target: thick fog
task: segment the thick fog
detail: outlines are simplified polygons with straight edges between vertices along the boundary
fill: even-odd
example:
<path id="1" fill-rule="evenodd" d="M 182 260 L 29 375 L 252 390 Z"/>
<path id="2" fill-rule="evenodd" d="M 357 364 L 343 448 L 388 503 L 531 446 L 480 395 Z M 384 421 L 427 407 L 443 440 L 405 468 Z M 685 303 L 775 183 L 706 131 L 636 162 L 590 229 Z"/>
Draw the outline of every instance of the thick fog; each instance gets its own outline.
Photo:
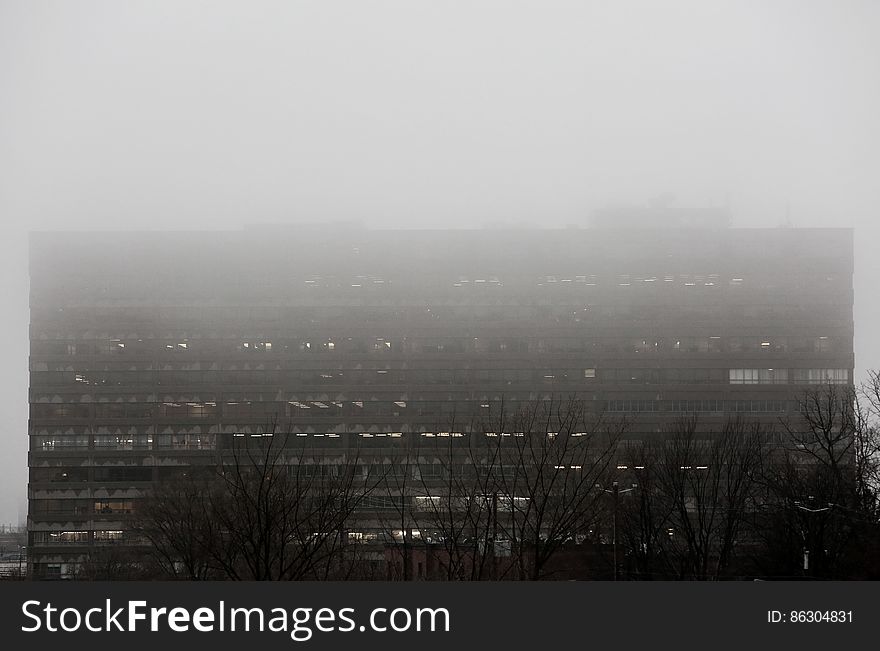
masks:
<path id="1" fill-rule="evenodd" d="M 0 370 L 4 454 L 0 457 L 0 523 L 24 521 L 26 488 L 28 312 L 27 231 L 43 229 L 218 229 L 256 222 L 361 221 L 371 227 L 479 227 L 490 222 L 557 226 L 586 223 L 593 212 L 611 206 L 665 205 L 688 211 L 729 209 L 733 226 L 856 226 L 856 376 L 880 364 L 880 344 L 872 334 L 880 324 L 880 303 L 875 299 L 877 208 L 880 191 L 880 4 L 872 0 L 638 1 L 384 1 L 58 0 L 0 0 L 0 208 L 5 219 L 2 251 L 4 364 Z"/>

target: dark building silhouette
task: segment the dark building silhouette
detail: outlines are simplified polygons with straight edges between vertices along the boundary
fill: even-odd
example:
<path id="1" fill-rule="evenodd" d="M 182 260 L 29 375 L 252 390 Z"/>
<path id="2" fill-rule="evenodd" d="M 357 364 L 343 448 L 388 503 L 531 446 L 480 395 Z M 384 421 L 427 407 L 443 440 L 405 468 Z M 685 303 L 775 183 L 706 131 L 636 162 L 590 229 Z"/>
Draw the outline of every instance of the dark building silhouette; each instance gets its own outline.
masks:
<path id="1" fill-rule="evenodd" d="M 311 438 L 333 460 L 354 446 L 373 445 L 384 454 L 432 437 L 482 435 L 462 426 L 494 408 L 575 395 L 597 411 L 630 419 L 629 438 L 651 437 L 673 418 L 696 413 L 707 426 L 735 413 L 771 421 L 793 409 L 796 393 L 813 384 L 853 382 L 853 232 L 848 229 L 755 229 L 378 230 L 317 226 L 249 229 L 232 232 L 108 232 L 34 233 L 31 242 L 29 563 L 35 577 L 72 577 L 96 550 L 126 547 L 128 526 L 141 498 L 155 483 L 182 476 L 191 465 L 208 464 L 231 437 L 257 435 L 271 422 L 283 423 L 294 436 Z"/>

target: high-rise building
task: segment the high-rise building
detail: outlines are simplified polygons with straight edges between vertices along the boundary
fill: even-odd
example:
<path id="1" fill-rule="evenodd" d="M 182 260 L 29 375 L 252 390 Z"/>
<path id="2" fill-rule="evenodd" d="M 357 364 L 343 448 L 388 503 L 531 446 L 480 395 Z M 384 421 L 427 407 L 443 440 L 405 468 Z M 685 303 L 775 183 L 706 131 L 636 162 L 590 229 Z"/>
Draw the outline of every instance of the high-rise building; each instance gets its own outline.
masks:
<path id="1" fill-rule="evenodd" d="M 698 414 L 706 426 L 737 413 L 772 421 L 793 410 L 796 395 L 808 385 L 853 382 L 853 232 L 848 229 L 756 229 L 375 230 L 330 227 L 251 228 L 232 232 L 81 232 L 32 234 L 31 248 L 29 561 L 34 577 L 71 577 L 93 551 L 125 544 L 128 524 L 146 490 L 195 464 L 208 464 L 230 436 L 258 433 L 269 422 L 283 423 L 296 436 L 313 438 L 329 459 L 369 440 L 402 449 L 496 408 L 575 395 L 596 411 L 629 417 L 631 438 L 650 437 L 681 414 Z"/>

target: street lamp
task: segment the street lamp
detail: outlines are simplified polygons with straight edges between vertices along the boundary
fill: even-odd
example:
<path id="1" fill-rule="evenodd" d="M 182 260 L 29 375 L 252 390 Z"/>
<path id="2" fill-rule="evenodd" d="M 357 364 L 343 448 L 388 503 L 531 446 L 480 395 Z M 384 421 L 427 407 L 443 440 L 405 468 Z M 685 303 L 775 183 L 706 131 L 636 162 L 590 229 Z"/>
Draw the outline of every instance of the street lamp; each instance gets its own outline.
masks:
<path id="1" fill-rule="evenodd" d="M 799 501 L 795 501 L 794 503 L 796 507 L 804 511 L 811 513 L 815 513 L 827 511 L 831 509 L 834 505 L 830 503 L 826 507 L 818 508 L 811 508 L 803 506 Z"/>
<path id="2" fill-rule="evenodd" d="M 617 541 L 617 522 L 619 495 L 623 493 L 629 492 L 637 488 L 638 484 L 632 484 L 631 487 L 621 490 L 619 486 L 619 481 L 612 481 L 612 489 L 602 489 L 607 493 L 613 494 L 614 498 L 613 517 L 612 542 L 613 546 L 613 567 L 614 565 L 613 578 L 614 582 L 618 580 L 618 564 Z"/>
<path id="3" fill-rule="evenodd" d="M 23 576 L 22 569 L 23 552 L 27 549 L 26 546 L 23 546 L 19 545 L 19 568 L 18 575 L 20 579 Z"/>
<path id="4" fill-rule="evenodd" d="M 799 509 L 810 514 L 828 511 L 835 505 L 830 503 L 825 507 L 817 508 L 813 508 L 805 506 L 799 501 L 795 501 L 794 506 Z M 801 531 L 804 538 L 803 561 L 803 569 L 805 576 L 809 570 L 809 552 L 806 532 Z M 811 505 L 814 498 L 811 494 L 807 499 Z"/>

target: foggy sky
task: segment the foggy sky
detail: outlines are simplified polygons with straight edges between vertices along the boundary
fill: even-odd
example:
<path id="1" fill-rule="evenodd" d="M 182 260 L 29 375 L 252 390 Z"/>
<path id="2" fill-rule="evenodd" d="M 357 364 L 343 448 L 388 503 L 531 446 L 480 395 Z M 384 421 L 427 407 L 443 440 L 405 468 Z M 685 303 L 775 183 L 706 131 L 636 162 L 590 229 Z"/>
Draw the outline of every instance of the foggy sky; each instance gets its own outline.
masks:
<path id="1" fill-rule="evenodd" d="M 640 205 L 666 194 L 682 207 L 728 207 L 735 226 L 856 226 L 856 374 L 880 365 L 880 345 L 871 335 L 880 323 L 880 306 L 872 287 L 880 267 L 872 247 L 880 232 L 876 218 L 880 181 L 880 4 L 871 0 L 639 1 L 364 1 L 0 0 L 0 210 L 5 219 L 2 255 L 4 365 L 0 369 L 3 450 L 0 460 L 0 523 L 17 521 L 24 504 L 27 475 L 27 231 L 37 229 L 234 229 L 246 223 L 360 220 L 373 227 L 470 227 L 485 223 L 584 224 L 592 211 L 617 203 Z"/>

